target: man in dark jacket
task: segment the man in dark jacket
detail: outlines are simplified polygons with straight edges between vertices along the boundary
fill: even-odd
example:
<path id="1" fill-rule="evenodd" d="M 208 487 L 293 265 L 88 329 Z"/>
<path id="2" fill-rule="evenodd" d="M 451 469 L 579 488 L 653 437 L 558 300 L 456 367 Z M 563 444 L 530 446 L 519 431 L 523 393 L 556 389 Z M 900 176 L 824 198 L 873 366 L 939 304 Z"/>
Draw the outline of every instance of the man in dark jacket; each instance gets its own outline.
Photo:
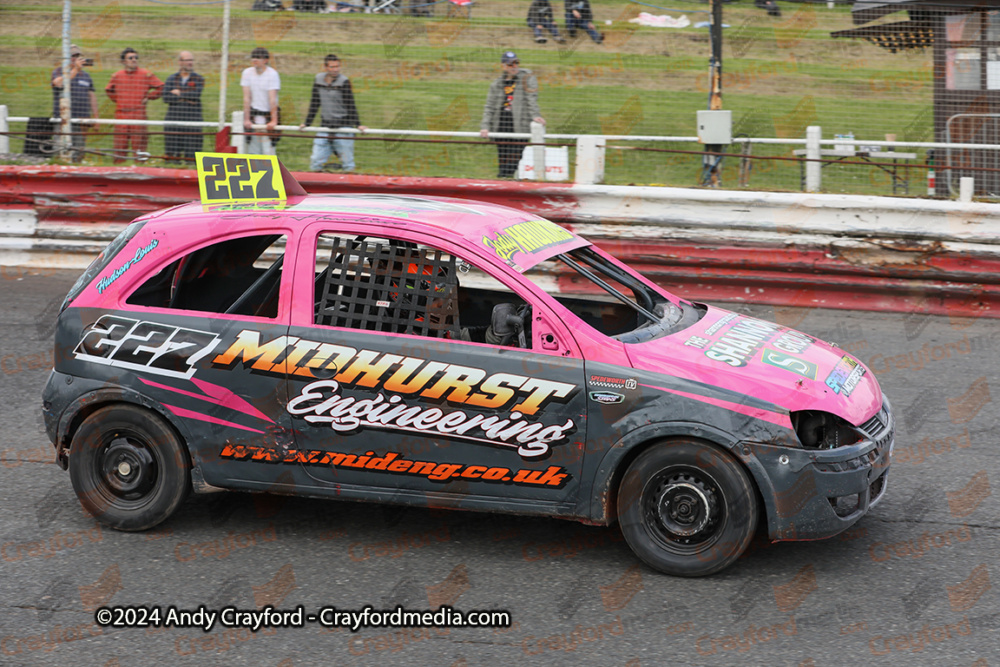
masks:
<path id="1" fill-rule="evenodd" d="M 98 110 L 93 80 L 82 68 L 92 62 L 85 59 L 80 49 L 74 43 L 71 47 L 71 56 L 69 78 L 71 83 L 70 96 L 70 117 L 76 119 L 97 118 Z M 53 95 L 53 118 L 60 118 L 60 106 L 65 78 L 61 66 L 53 71 L 50 78 Z M 71 128 L 73 149 L 72 160 L 77 163 L 83 159 L 85 143 L 85 131 L 88 127 L 72 123 Z"/>
<path id="2" fill-rule="evenodd" d="M 530 133 L 532 121 L 544 124 L 538 104 L 538 85 L 536 77 L 528 70 L 519 70 L 519 60 L 514 52 L 506 51 L 501 58 L 503 74 L 491 84 L 482 117 L 480 135 L 485 138 L 492 132 Z M 496 138 L 500 178 L 510 178 L 516 174 L 521 155 L 527 140 L 514 138 Z"/>
<path id="3" fill-rule="evenodd" d="M 553 11 L 551 6 L 549 0 L 533 0 L 529 8 L 527 22 L 529 27 L 533 29 L 536 43 L 547 43 L 543 33 L 543 29 L 547 29 L 552 35 L 556 42 L 561 43 L 566 42 L 561 36 L 553 20 Z"/>
<path id="4" fill-rule="evenodd" d="M 179 54 L 179 71 L 169 76 L 165 83 L 162 99 L 169 106 L 165 121 L 182 121 L 199 122 L 203 121 L 201 97 L 205 83 L 204 77 L 194 72 L 194 60 L 191 52 L 183 51 Z M 165 134 L 165 153 L 169 161 L 184 158 L 194 161 L 195 153 L 203 150 L 203 142 L 202 127 L 172 126 L 168 124 L 164 128 Z"/>
<path id="5" fill-rule="evenodd" d="M 604 41 L 604 36 L 596 30 L 593 21 L 593 16 L 589 0 L 565 0 L 565 24 L 568 32 L 571 39 L 575 38 L 579 29 L 585 30 L 594 42 L 600 44 Z"/>
<path id="6" fill-rule="evenodd" d="M 324 59 L 324 71 L 317 74 L 314 80 L 310 105 L 305 121 L 300 125 L 300 129 L 310 125 L 315 115 L 319 110 L 323 127 L 334 129 L 356 128 L 363 133 L 367 128 L 360 123 L 350 81 L 341 71 L 341 62 L 337 55 L 329 54 Z M 310 171 L 321 171 L 333 151 L 340 157 L 342 171 L 351 172 L 355 169 L 353 133 L 339 132 L 331 136 L 327 133 L 318 133 L 314 141 L 310 162 Z"/>

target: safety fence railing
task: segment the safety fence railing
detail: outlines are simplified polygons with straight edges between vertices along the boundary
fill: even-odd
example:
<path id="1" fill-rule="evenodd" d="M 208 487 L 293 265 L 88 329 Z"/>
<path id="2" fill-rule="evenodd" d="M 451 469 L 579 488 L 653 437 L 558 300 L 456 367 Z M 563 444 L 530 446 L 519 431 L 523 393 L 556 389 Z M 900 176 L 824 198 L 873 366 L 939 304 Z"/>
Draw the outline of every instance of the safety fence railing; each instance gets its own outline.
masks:
<path id="1" fill-rule="evenodd" d="M 477 132 L 383 128 L 339 128 L 335 134 L 350 136 L 360 145 L 370 144 L 369 151 L 384 151 L 395 155 L 404 169 L 401 175 L 425 175 L 420 168 L 434 168 L 434 162 L 407 158 L 408 153 L 434 146 L 439 150 L 470 149 L 482 163 L 495 143 L 515 140 L 526 148 L 517 177 L 523 180 L 571 181 L 580 184 L 624 182 L 617 172 L 625 155 L 642 155 L 654 162 L 690 166 L 686 180 L 658 183 L 651 179 L 632 184 L 677 186 L 712 185 L 707 178 L 707 166 L 721 159 L 721 187 L 818 192 L 852 191 L 857 193 L 942 197 L 962 195 L 961 180 L 966 179 L 964 196 L 1000 197 L 1000 145 L 968 142 L 908 142 L 846 138 L 823 139 L 821 127 L 808 126 L 805 138 L 757 137 L 734 137 L 731 144 L 708 152 L 696 136 L 610 135 L 547 133 L 541 124 L 533 123 L 532 133 L 490 133 L 488 142 Z M 74 128 L 88 127 L 83 147 L 60 143 L 59 132 L 43 136 L 10 128 L 28 124 L 32 118 L 7 115 L 6 106 L 0 105 L 0 155 L 15 153 L 17 140 L 36 147 L 42 158 L 58 158 L 79 151 L 89 165 L 106 161 L 163 163 L 169 166 L 183 166 L 190 159 L 160 154 L 155 150 L 118 152 L 108 144 L 118 126 L 138 126 L 152 138 L 167 137 L 179 131 L 201 130 L 203 151 L 247 152 L 249 138 L 259 136 L 265 151 L 275 151 L 290 168 L 305 170 L 309 147 L 318 135 L 335 133 L 329 128 L 279 125 L 281 141 L 274 146 L 266 126 L 254 125 L 250 131 L 244 129 L 242 112 L 234 112 L 221 133 L 218 123 L 151 120 L 75 119 Z M 855 187 L 843 179 L 848 171 L 854 170 Z M 976 123 L 999 122 L 998 117 L 974 118 Z M 50 130 L 58 127 L 58 119 L 47 119 Z M 936 173 L 942 173 L 942 184 L 936 184 Z M 975 137 L 966 128 L 962 136 Z"/>

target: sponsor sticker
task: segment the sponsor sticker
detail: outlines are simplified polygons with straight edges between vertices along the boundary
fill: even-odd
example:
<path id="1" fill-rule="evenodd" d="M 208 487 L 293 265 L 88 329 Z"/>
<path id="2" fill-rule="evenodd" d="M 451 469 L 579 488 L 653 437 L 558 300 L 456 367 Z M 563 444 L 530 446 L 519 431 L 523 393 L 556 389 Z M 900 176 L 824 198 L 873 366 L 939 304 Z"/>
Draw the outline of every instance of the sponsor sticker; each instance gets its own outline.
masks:
<path id="1" fill-rule="evenodd" d="M 514 470 L 504 467 L 473 465 L 410 460 L 400 453 L 391 451 L 379 457 L 373 449 L 362 455 L 331 451 L 298 449 L 280 450 L 250 445 L 226 444 L 220 452 L 220 458 L 241 461 L 250 461 L 269 464 L 289 464 L 373 471 L 403 475 L 418 475 L 435 482 L 447 482 L 453 479 L 561 488 L 571 476 L 565 469 L 559 466 L 548 466 L 545 470 L 533 469 Z"/>
<path id="2" fill-rule="evenodd" d="M 593 401 L 604 404 L 618 404 L 624 401 L 624 395 L 615 392 L 605 391 L 595 391 L 589 393 L 589 397 Z"/>
<path id="3" fill-rule="evenodd" d="M 623 378 L 595 375 L 589 376 L 589 385 L 621 390 L 633 390 L 637 388 L 638 384 L 636 378 Z"/>
<path id="4" fill-rule="evenodd" d="M 563 244 L 574 240 L 574 235 L 550 221 L 539 219 L 514 224 L 498 231 L 483 235 L 482 243 L 508 264 L 515 267 L 513 256 L 518 253 L 535 254 L 554 246 Z"/>
<path id="5" fill-rule="evenodd" d="M 768 348 L 763 348 L 761 359 L 763 363 L 783 369 L 812 380 L 816 380 L 818 369 L 816 364 L 785 353 Z"/>
<path id="6" fill-rule="evenodd" d="M 751 318 L 742 318 L 704 352 L 706 357 L 736 367 L 745 366 L 763 344 L 771 339 L 780 328 L 777 324 Z"/>
<path id="7" fill-rule="evenodd" d="M 843 356 L 828 377 L 825 382 L 834 392 L 849 397 L 866 371 L 864 367 L 857 361 L 847 356 Z"/>
<path id="8" fill-rule="evenodd" d="M 488 415 L 457 410 L 447 412 L 437 407 L 426 408 L 419 404 L 407 403 L 400 395 L 379 393 L 373 397 L 361 400 L 342 394 L 340 384 L 335 380 L 320 380 L 306 385 L 299 395 L 287 402 L 287 412 L 312 424 L 325 424 L 338 433 L 349 434 L 365 429 L 373 429 L 413 433 L 432 436 L 444 435 L 461 440 L 516 450 L 523 458 L 535 458 L 547 455 L 552 445 L 564 442 L 577 427 L 572 419 L 566 419 L 564 423 L 547 424 L 525 419 L 522 412 L 513 409 L 506 418 L 500 413 Z"/>

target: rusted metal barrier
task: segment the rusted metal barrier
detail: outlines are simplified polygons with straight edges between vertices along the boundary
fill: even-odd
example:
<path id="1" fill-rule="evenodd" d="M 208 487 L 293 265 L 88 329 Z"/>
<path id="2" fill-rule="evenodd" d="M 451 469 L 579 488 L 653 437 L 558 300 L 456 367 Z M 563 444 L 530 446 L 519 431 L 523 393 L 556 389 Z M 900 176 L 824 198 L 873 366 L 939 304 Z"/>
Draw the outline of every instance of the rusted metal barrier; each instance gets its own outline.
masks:
<path id="1" fill-rule="evenodd" d="M 533 211 L 577 231 L 680 295 L 699 300 L 753 302 L 789 306 L 923 312 L 965 317 L 1000 316 L 1000 205 L 853 196 L 462 180 L 355 175 L 295 174 L 307 191 L 315 193 L 357 192 L 447 196 L 481 200 Z M 85 265 L 125 223 L 144 213 L 197 199 L 198 189 L 194 171 L 173 169 L 0 166 L 0 264 L 76 268 Z"/>

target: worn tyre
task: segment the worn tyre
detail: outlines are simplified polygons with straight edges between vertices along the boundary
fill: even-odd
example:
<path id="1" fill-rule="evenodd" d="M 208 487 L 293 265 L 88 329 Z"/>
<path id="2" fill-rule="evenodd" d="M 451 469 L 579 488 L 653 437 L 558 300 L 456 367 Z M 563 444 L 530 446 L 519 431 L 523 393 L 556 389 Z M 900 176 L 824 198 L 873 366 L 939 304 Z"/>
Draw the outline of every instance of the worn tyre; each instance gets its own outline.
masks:
<path id="1" fill-rule="evenodd" d="M 655 569 L 671 575 L 692 577 L 712 574 L 730 565 L 745 551 L 756 530 L 758 511 L 756 494 L 751 481 L 738 461 L 721 449 L 699 441 L 672 441 L 656 445 L 639 455 L 628 468 L 619 486 L 618 505 L 620 526 L 627 543 L 640 559 Z"/>
<path id="2" fill-rule="evenodd" d="M 126 531 L 139 531 L 151 528 L 168 518 L 183 502 L 190 490 L 189 459 L 183 443 L 165 421 L 150 411 L 132 405 L 118 405 L 102 408 L 85 419 L 72 440 L 69 458 L 69 470 L 74 489 L 83 507 L 101 522 L 115 529 Z"/>

